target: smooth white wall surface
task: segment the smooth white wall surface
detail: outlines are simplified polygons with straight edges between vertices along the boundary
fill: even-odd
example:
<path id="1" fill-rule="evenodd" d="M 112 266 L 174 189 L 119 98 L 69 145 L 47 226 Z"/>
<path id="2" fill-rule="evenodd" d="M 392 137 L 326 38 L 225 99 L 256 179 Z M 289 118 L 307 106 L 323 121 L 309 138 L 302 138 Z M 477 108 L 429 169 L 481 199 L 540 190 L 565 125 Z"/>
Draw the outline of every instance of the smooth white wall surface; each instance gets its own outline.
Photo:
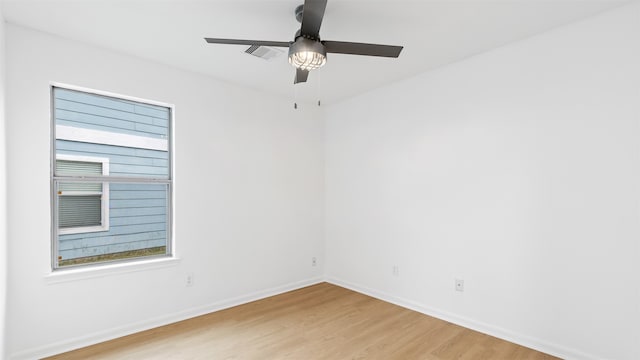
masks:
<path id="1" fill-rule="evenodd" d="M 8 351 L 12 358 L 34 358 L 133 331 L 319 281 L 323 272 L 323 127 L 315 107 L 309 106 L 295 112 L 292 101 L 219 82 L 212 79 L 8 24 L 6 29 L 7 47 L 7 112 L 9 211 Z M 176 250 L 180 260 L 178 265 L 58 283 L 45 280 L 50 268 L 50 112 L 49 83 L 53 81 L 175 104 L 175 232 Z M 187 273 L 194 273 L 195 286 L 185 287 Z M 312 256 L 319 257 L 319 266 L 311 267 Z"/>
<path id="2" fill-rule="evenodd" d="M 5 24 L 1 8 L 0 9 L 0 359 L 5 359 L 5 315 L 6 293 L 7 271 L 7 229 L 6 206 L 6 147 L 5 124 Z"/>
<path id="3" fill-rule="evenodd" d="M 326 108 L 326 197 L 327 277 L 331 281 L 570 359 L 640 359 L 640 321 L 639 242 L 640 236 L 640 7 L 637 3 L 512 44 Z M 454 278 L 464 279 L 465 292 L 454 292 Z M 393 276 L 393 266 L 398 266 L 398 276 Z"/>

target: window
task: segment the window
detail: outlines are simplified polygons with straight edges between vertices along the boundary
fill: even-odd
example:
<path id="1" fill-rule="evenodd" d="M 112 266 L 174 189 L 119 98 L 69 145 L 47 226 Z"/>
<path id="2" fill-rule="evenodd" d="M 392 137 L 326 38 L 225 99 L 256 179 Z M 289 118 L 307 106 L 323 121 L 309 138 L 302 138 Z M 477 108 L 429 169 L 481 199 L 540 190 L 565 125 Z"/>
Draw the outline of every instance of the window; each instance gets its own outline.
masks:
<path id="1" fill-rule="evenodd" d="M 57 192 L 58 198 L 58 234 L 70 234 L 105 231 L 109 231 L 109 183 L 90 183 L 68 182 L 58 184 Z M 56 158 L 56 175 L 61 176 L 97 176 L 109 174 L 108 158 L 100 158 L 58 154 Z"/>
<path id="2" fill-rule="evenodd" d="M 171 141 L 172 107 L 158 103 L 59 86 L 53 86 L 52 91 L 52 267 L 56 269 L 137 259 L 172 255 L 171 229 L 172 197 L 171 159 Z"/>

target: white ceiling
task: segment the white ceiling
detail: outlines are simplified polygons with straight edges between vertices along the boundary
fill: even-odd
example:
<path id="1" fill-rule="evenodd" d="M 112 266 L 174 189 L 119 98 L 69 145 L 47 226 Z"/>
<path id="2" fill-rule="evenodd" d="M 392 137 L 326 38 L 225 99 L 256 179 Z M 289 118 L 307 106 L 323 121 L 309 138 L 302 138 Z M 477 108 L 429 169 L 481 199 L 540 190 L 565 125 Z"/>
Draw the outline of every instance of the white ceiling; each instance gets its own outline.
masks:
<path id="1" fill-rule="evenodd" d="M 310 74 L 308 83 L 293 85 L 294 69 L 288 64 L 286 54 L 268 61 L 245 54 L 246 46 L 206 44 L 203 37 L 290 41 L 299 27 L 293 15 L 294 10 L 303 0 L 164 0 L 0 0 L 6 21 L 78 40 L 254 88 L 291 97 L 335 102 L 385 84 L 390 83 L 589 16 L 630 1 L 604 0 L 529 0 L 403 1 L 329 0 L 321 30 L 322 39 L 400 45 L 405 47 L 399 59 L 330 54 L 325 67 Z"/>

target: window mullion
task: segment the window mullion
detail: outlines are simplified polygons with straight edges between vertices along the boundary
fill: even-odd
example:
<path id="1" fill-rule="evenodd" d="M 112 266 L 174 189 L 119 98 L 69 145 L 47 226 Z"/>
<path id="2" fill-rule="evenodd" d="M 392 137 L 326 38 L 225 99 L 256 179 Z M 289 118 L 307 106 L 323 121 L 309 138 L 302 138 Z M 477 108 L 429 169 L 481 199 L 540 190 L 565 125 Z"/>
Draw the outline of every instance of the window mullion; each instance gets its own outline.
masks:
<path id="1" fill-rule="evenodd" d="M 110 182 L 114 183 L 123 182 L 130 183 L 128 182 L 143 183 L 160 183 L 167 184 L 171 182 L 171 180 L 166 178 L 158 178 L 136 177 L 107 176 L 106 176 L 53 176 L 53 180 L 65 182 Z"/>

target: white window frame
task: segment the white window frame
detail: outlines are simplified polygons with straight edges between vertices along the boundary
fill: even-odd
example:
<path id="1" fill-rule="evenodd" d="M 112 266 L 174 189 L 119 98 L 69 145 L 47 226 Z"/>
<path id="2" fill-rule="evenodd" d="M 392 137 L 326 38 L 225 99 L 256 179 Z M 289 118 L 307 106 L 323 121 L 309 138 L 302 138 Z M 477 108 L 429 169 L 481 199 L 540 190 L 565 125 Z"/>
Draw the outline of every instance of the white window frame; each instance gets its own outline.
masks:
<path id="1" fill-rule="evenodd" d="M 167 231 L 166 254 L 162 255 L 135 257 L 119 260 L 61 267 L 58 263 L 58 257 L 59 237 L 57 221 L 57 200 L 52 202 L 53 223 L 52 230 L 51 256 L 52 260 L 51 267 L 52 282 L 65 281 L 68 274 L 70 279 L 92 277 L 87 274 L 102 274 L 103 271 L 110 272 L 115 269 L 124 271 L 128 269 L 164 266 L 179 260 L 176 254 L 174 219 L 174 207 L 175 195 L 173 191 L 174 181 L 174 138 L 175 106 L 171 104 L 104 91 L 54 82 L 50 82 L 51 104 L 50 112 L 52 127 L 51 131 L 52 135 L 51 148 L 52 159 L 51 164 L 51 188 L 54 192 L 56 181 L 64 180 L 55 176 L 56 144 L 57 139 L 76 141 L 87 141 L 86 137 L 102 136 L 101 131 L 84 131 L 76 129 L 68 129 L 64 126 L 56 126 L 54 103 L 54 89 L 58 88 L 115 98 L 167 108 L 169 112 L 169 134 L 166 139 L 148 140 L 140 141 L 137 136 L 122 136 L 110 133 L 108 138 L 117 142 L 112 145 L 167 151 L 169 155 L 169 166 L 168 177 L 150 178 L 109 177 L 109 182 L 136 182 L 164 184 L 168 187 L 167 212 Z M 60 130 L 60 138 L 57 137 Z M 58 195 L 52 194 L 52 198 Z"/>
<path id="2" fill-rule="evenodd" d="M 101 225 L 97 226 L 84 226 L 64 228 L 58 228 L 58 235 L 63 235 L 85 233 L 109 231 L 109 182 L 102 182 L 101 203 Z M 56 154 L 56 161 L 58 160 L 82 162 L 101 163 L 102 165 L 102 175 L 109 175 L 109 158 L 74 155 L 62 154 Z M 82 192 L 75 191 L 71 192 L 67 192 L 67 196 L 80 195 L 97 195 L 97 193 L 91 192 Z M 58 192 L 57 196 L 65 196 L 65 194 L 59 194 Z"/>

